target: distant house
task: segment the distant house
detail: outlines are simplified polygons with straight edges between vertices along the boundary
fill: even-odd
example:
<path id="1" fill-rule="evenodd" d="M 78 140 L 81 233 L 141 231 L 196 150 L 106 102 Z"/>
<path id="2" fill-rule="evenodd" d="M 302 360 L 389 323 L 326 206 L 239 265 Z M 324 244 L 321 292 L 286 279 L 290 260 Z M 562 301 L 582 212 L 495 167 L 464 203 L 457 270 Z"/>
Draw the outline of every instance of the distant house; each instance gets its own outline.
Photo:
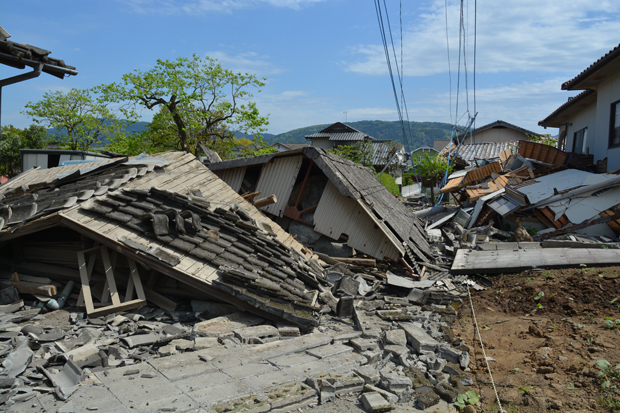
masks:
<path id="1" fill-rule="evenodd" d="M 571 80 L 562 83 L 561 90 L 583 90 L 580 94 L 570 99 L 543 120 L 539 122 L 539 126 L 559 128 L 559 147 L 567 152 L 574 152 L 578 154 L 593 154 L 594 162 L 608 158 L 607 169 L 612 170 L 620 168 L 620 45 L 618 45 Z"/>
<path id="2" fill-rule="evenodd" d="M 441 151 L 432 146 L 426 145 L 422 145 L 422 146 L 414 150 L 411 155 L 412 160 L 417 160 L 421 159 L 427 154 L 432 157 Z M 444 147 L 449 141 L 449 140 L 445 140 L 445 142 Z"/>
<path id="3" fill-rule="evenodd" d="M 521 140 L 528 140 L 529 135 L 538 137 L 542 135 L 501 120 L 496 121 L 474 129 L 471 134 L 467 134 L 461 143 L 466 145 L 488 143 L 506 143 L 515 142 Z M 434 141 L 433 147 L 440 152 L 447 146 L 450 141 L 449 139 L 438 139 Z"/>
<path id="4" fill-rule="evenodd" d="M 26 171 L 35 167 L 38 167 L 44 169 L 60 166 L 61 163 L 71 161 L 99 161 L 111 158 L 111 156 L 105 154 L 85 151 L 71 150 L 41 149 L 20 149 L 21 155 L 21 163 L 22 171 Z"/>
<path id="5" fill-rule="evenodd" d="M 310 143 L 287 143 L 277 142 L 270 145 L 275 148 L 276 148 L 278 152 L 282 152 L 299 149 L 307 147 L 311 145 Z"/>
<path id="6" fill-rule="evenodd" d="M 390 160 L 395 152 L 402 154 L 391 163 L 402 164 L 406 161 L 406 153 L 403 145 L 397 142 L 376 139 L 358 130 L 340 122 L 337 122 L 316 133 L 304 136 L 306 139 L 313 141 L 311 146 L 324 149 L 331 149 L 340 146 L 352 146 L 361 141 L 371 141 L 374 150 L 373 165 L 376 169 L 382 169 Z"/>
<path id="7" fill-rule="evenodd" d="M 497 143 L 510 142 L 528 139 L 528 135 L 541 136 L 540 134 L 534 132 L 501 120 L 496 121 L 474 129 L 471 136 L 468 134 L 462 142 L 464 144 L 492 143 Z"/>
<path id="8" fill-rule="evenodd" d="M 340 122 L 337 122 L 316 133 L 304 136 L 306 140 L 311 140 L 311 146 L 324 149 L 330 149 L 339 146 L 353 145 L 358 142 L 366 140 L 375 141 L 377 140 L 370 136 L 347 125 Z"/>

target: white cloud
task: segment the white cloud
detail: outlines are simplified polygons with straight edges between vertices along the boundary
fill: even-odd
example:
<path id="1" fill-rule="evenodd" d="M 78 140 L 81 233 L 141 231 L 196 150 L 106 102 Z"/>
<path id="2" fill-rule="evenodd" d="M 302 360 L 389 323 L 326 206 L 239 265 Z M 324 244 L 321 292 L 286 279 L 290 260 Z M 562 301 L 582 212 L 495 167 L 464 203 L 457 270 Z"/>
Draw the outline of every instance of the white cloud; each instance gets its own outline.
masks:
<path id="1" fill-rule="evenodd" d="M 494 0 L 479 0 L 477 5 L 476 28 L 476 73 L 495 73 L 517 71 L 570 71 L 581 70 L 615 46 L 619 40 L 617 35 L 620 31 L 620 2 L 580 0 L 568 0 L 559 2 L 532 0 L 513 0 L 508 3 Z M 448 71 L 446 36 L 446 20 L 444 0 L 432 0 L 411 20 L 405 23 L 403 38 L 405 76 L 424 76 Z M 349 49 L 350 54 L 356 55 L 360 58 L 344 64 L 350 71 L 370 75 L 382 75 L 388 73 L 383 46 L 378 43 L 358 45 Z M 459 37 L 459 1 L 449 0 L 448 18 L 451 67 L 453 71 L 457 70 Z M 466 16 L 468 69 L 473 71 L 474 11 L 471 1 Z M 397 25 L 392 27 L 395 40 L 399 37 Z M 398 15 L 396 10 L 392 10 L 392 24 Z M 400 45 L 396 44 L 397 55 L 400 53 Z"/>
<path id="2" fill-rule="evenodd" d="M 176 15 L 181 14 L 199 14 L 209 12 L 217 12 L 230 13 L 236 10 L 269 6 L 281 8 L 287 8 L 295 10 L 299 10 L 306 6 L 316 3 L 322 2 L 327 0 L 117 0 L 124 3 L 135 12 L 142 14 L 150 14 L 152 13 Z"/>
<path id="3" fill-rule="evenodd" d="M 269 61 L 270 56 L 266 55 L 260 55 L 254 52 L 245 52 L 234 55 L 232 55 L 222 51 L 212 51 L 206 53 L 207 56 L 218 59 L 222 66 L 235 72 L 238 72 L 254 74 L 258 76 L 263 76 L 279 74 L 285 72 L 285 70 Z"/>

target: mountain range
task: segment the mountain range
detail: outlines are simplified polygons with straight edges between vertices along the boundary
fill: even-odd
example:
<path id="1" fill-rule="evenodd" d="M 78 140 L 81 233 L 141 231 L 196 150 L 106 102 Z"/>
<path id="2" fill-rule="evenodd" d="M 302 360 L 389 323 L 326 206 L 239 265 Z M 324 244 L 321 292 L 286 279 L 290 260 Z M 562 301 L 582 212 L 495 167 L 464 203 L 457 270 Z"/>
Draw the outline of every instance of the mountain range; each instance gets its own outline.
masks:
<path id="1" fill-rule="evenodd" d="M 405 129 L 409 142 L 410 150 L 414 150 L 423 145 L 433 145 L 434 139 L 449 139 L 452 131 L 452 125 L 446 123 L 432 122 L 406 122 L 402 125 L 397 121 L 366 121 L 348 122 L 347 125 L 376 139 L 389 140 L 405 144 L 403 137 L 403 128 Z M 296 129 L 280 134 L 273 134 L 267 133 L 263 134 L 264 142 L 269 145 L 277 142 L 288 143 L 305 143 L 310 141 L 305 139 L 305 136 L 318 132 L 331 124 L 321 124 Z M 136 122 L 130 124 L 127 128 L 128 134 L 141 132 L 148 127 L 148 122 Z M 241 133 L 234 135 L 238 138 L 246 138 L 250 139 L 254 136 Z M 49 129 L 50 134 L 55 134 L 57 129 Z M 106 143 L 105 137 L 102 143 Z"/>
<path id="2" fill-rule="evenodd" d="M 435 139 L 449 139 L 452 131 L 452 125 L 446 123 L 432 122 L 405 122 L 404 125 L 397 121 L 359 121 L 355 122 L 349 122 L 346 124 L 376 139 L 391 140 L 396 142 L 405 143 L 403 137 L 403 126 L 409 141 L 410 149 L 414 150 L 419 147 L 426 144 L 432 146 Z M 328 124 L 323 124 L 304 127 L 279 134 L 263 134 L 264 142 L 270 144 L 277 142 L 290 143 L 302 143 L 309 142 L 303 137 L 318 132 L 330 125 Z M 238 137 L 252 137 L 242 134 L 237 134 Z"/>

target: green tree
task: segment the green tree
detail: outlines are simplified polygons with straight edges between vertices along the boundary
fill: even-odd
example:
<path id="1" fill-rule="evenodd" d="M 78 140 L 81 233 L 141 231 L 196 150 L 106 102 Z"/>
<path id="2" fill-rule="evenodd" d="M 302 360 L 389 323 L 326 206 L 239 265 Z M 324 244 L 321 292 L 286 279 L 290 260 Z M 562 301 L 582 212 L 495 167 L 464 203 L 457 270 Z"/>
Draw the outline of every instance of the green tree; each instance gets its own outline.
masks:
<path id="1" fill-rule="evenodd" d="M 119 119 L 101 98 L 93 96 L 93 91 L 88 89 L 73 89 L 66 93 L 60 91 L 46 92 L 42 100 L 34 103 L 30 102 L 24 107 L 28 108 L 23 113 L 32 117 L 35 123 L 56 131 L 47 138 L 59 143 L 63 148 L 73 150 L 88 150 L 94 146 L 101 144 L 103 139 L 115 139 L 124 134 L 125 123 Z"/>
<path id="2" fill-rule="evenodd" d="M 46 146 L 46 142 L 45 138 L 46 132 L 45 128 L 39 126 L 33 125 L 23 131 L 10 125 L 0 129 L 0 176 L 5 176 L 12 178 L 21 172 L 21 156 L 20 149 L 41 149 Z"/>
<path id="3" fill-rule="evenodd" d="M 550 134 L 540 135 L 535 135 L 527 134 L 526 132 L 527 140 L 529 141 L 539 143 L 557 148 L 558 141 L 555 137 L 554 139 Z"/>
<path id="4" fill-rule="evenodd" d="M 145 72 L 139 70 L 123 75 L 122 82 L 98 87 L 108 101 L 122 103 L 121 111 L 129 119 L 139 119 L 138 109 L 145 108 L 151 110 L 159 108 L 153 119 L 152 130 L 157 132 L 157 144 L 161 147 L 178 149 L 200 155 L 199 142 L 209 147 L 214 146 L 213 141 L 231 140 L 237 132 L 255 135 L 259 140 L 268 122 L 268 118 L 260 115 L 255 103 L 250 101 L 253 88 L 258 90 L 265 85 L 264 80 L 250 74 L 236 73 L 223 67 L 214 59 L 207 57 L 203 59 L 194 54 L 192 58 L 179 57 L 175 61 L 158 60 L 153 68 Z"/>
<path id="5" fill-rule="evenodd" d="M 357 141 L 354 145 L 348 145 L 338 146 L 327 150 L 331 153 L 341 157 L 363 165 L 374 171 L 373 163 L 374 155 L 374 148 L 370 140 Z"/>
<path id="6" fill-rule="evenodd" d="M 430 186 L 431 190 L 431 202 L 434 202 L 435 197 L 434 194 L 434 187 L 441 182 L 447 171 L 448 175 L 452 172 L 453 166 L 448 164 L 448 160 L 438 154 L 431 157 L 428 153 L 424 153 L 424 156 L 414 161 L 416 165 L 417 171 L 423 180 L 423 184 Z"/>

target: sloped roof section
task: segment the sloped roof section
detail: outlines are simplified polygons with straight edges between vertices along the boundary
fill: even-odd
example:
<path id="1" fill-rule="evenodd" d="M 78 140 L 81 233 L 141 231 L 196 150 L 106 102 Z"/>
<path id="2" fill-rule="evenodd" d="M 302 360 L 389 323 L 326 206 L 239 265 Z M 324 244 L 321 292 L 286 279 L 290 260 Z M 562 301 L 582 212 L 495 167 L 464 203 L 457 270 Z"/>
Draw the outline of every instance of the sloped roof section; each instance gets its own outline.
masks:
<path id="1" fill-rule="evenodd" d="M 38 47 L 23 43 L 19 43 L 3 38 L 6 36 L 0 36 L 0 63 L 17 68 L 22 69 L 26 66 L 33 66 L 39 64 L 43 64 L 42 71 L 62 79 L 66 75 L 78 75 L 75 67 L 67 65 L 63 60 L 54 58 L 49 56 L 51 52 L 47 50 Z"/>
<path id="2" fill-rule="evenodd" d="M 376 140 L 372 142 L 374 151 L 373 160 L 373 165 L 385 165 L 390 159 L 394 155 L 393 150 L 396 146 L 398 151 L 403 152 L 404 148 L 402 144 L 395 142 L 387 140 Z"/>
<path id="3" fill-rule="evenodd" d="M 375 140 L 375 139 L 364 133 L 343 123 L 337 122 L 316 133 L 304 136 L 306 139 L 327 138 L 332 141 L 361 141 L 365 139 Z"/>
<path id="4" fill-rule="evenodd" d="M 539 121 L 537 125 L 544 127 L 559 127 L 563 124 L 568 121 L 569 118 L 597 101 L 597 91 L 590 89 L 584 91 L 573 97 L 569 98 L 567 102 L 562 105 L 543 120 Z"/>
<path id="5" fill-rule="evenodd" d="M 486 160 L 498 158 L 500 153 L 509 148 L 517 148 L 519 144 L 518 140 L 510 142 L 482 143 L 460 145 L 452 151 L 451 155 L 455 156 L 469 163 L 473 163 L 476 159 L 481 160 Z"/>
<path id="6" fill-rule="evenodd" d="M 136 260 L 144 265 L 189 285 L 211 296 L 266 317 L 291 322 L 303 327 L 317 325 L 312 300 L 321 277 L 319 264 L 307 260 L 299 243 L 231 189 L 192 155 L 175 152 L 129 160 L 107 161 L 27 172 L 0 188 L 0 216 L 4 221 L 0 235 L 1 242 L 55 226 L 62 225 Z"/>
<path id="7" fill-rule="evenodd" d="M 502 120 L 499 120 L 477 128 L 473 131 L 474 134 L 482 132 L 489 129 L 498 128 L 509 128 L 523 133 L 531 135 L 540 136 L 540 134 L 528 130 Z"/>
<path id="8" fill-rule="evenodd" d="M 617 74 L 620 69 L 620 43 L 599 59 L 592 64 L 578 75 L 569 81 L 563 83 L 561 89 L 564 90 L 580 90 L 590 88 L 594 88 L 601 82 L 613 74 Z"/>
<path id="9" fill-rule="evenodd" d="M 391 245 L 391 251 L 397 250 L 413 264 L 417 261 L 428 262 L 432 261 L 430 249 L 419 220 L 395 197 L 383 186 L 369 169 L 361 165 L 332 154 L 322 149 L 314 147 L 307 147 L 300 152 L 307 158 L 313 160 L 315 164 L 335 187 L 342 196 L 355 200 L 360 207 L 366 221 L 372 221 Z M 297 155 L 297 151 L 270 154 L 270 158 L 262 157 L 247 158 L 225 161 L 210 165 L 211 169 L 220 171 L 268 162 L 272 159 L 286 156 Z M 342 209 L 332 212 L 344 216 L 349 210 Z M 359 248 L 361 252 L 371 253 Z M 384 259 L 383 255 L 377 258 Z"/>

